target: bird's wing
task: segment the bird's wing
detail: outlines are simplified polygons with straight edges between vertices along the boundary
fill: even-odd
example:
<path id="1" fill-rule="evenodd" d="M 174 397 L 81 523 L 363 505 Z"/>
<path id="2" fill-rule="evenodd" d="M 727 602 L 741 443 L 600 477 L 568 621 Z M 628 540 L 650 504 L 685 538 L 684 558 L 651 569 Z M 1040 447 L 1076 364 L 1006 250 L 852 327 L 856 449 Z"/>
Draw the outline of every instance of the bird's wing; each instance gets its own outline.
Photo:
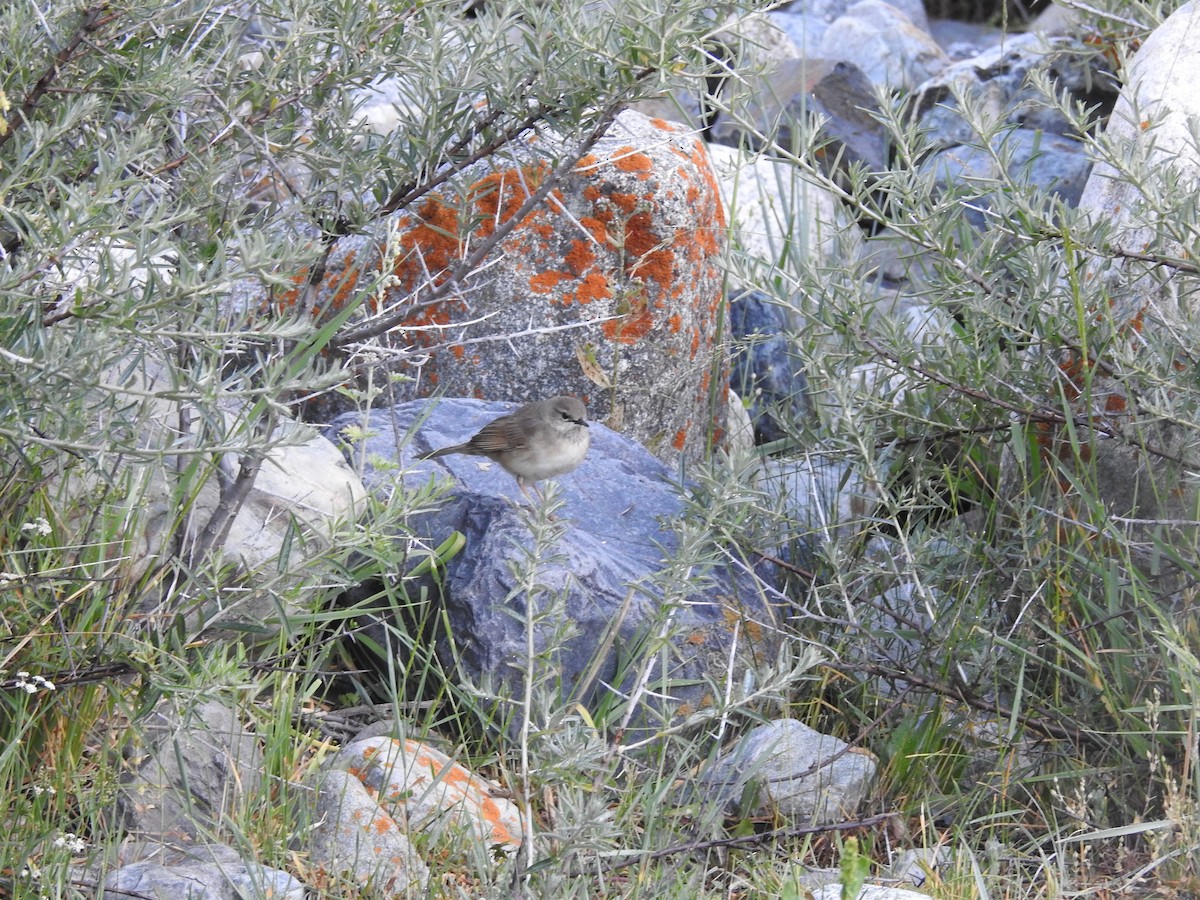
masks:
<path id="1" fill-rule="evenodd" d="M 512 415 L 499 418 L 483 427 L 468 443 L 475 452 L 488 453 L 506 451 L 523 448 L 526 444 L 525 438 Z"/>

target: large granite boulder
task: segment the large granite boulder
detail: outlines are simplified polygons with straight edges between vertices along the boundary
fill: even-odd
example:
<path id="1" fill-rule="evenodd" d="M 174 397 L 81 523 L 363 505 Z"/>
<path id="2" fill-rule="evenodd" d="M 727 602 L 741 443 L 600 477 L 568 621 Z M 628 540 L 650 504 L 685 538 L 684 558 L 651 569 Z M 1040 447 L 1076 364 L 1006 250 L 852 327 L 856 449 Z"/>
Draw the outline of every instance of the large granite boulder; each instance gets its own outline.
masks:
<path id="1" fill-rule="evenodd" d="M 412 399 L 437 391 L 460 396 L 505 397 L 524 402 L 566 392 L 586 397 L 594 416 L 630 434 L 664 460 L 699 459 L 724 426 L 727 360 L 718 340 L 725 333 L 719 261 L 726 225 L 704 143 L 684 127 L 627 110 L 548 194 L 501 239 L 486 259 L 466 264 L 478 247 L 504 228 L 572 148 L 545 132 L 459 173 L 450 184 L 380 222 L 366 234 L 342 238 L 330 250 L 321 277 L 309 288 L 310 273 L 301 273 L 281 303 L 302 303 L 324 317 L 355 303 L 373 315 L 405 309 L 382 339 L 403 362 L 419 362 L 421 377 L 393 385 L 395 399 Z M 365 321 L 340 337 L 368 336 L 376 319 Z M 449 281 L 456 287 L 438 298 L 426 299 Z"/>
<path id="2" fill-rule="evenodd" d="M 564 638 L 549 660 L 563 697 L 577 696 L 594 710 L 620 708 L 635 679 L 635 667 L 651 659 L 650 693 L 643 696 L 636 719 L 645 723 L 660 714 L 667 721 L 714 702 L 729 672 L 740 682 L 748 667 L 774 660 L 779 641 L 776 612 L 751 569 L 738 567 L 671 565 L 681 546 L 671 521 L 684 514 L 685 502 L 673 472 L 637 444 L 600 424 L 592 423 L 592 446 L 583 465 L 558 480 L 556 494 L 563 502 L 550 546 L 538 546 L 531 528 L 534 516 L 512 477 L 485 458 L 457 455 L 424 462 L 418 454 L 467 439 L 486 422 L 511 410 L 511 404 L 448 399 L 440 402 L 411 402 L 363 416 L 349 413 L 331 423 L 330 433 L 359 436 L 346 450 L 350 459 L 362 465 L 368 488 L 381 494 L 453 477 L 454 488 L 443 504 L 410 517 L 404 539 L 436 547 L 455 531 L 465 536 L 465 550 L 448 564 L 438 580 L 424 583 L 444 614 L 448 632 L 437 637 L 440 655 L 467 681 L 500 699 L 520 696 L 528 657 L 525 618 L 553 608 L 553 616 L 536 619 L 537 653 Z M 373 639 L 388 647 L 387 623 L 380 622 Z M 531 595 L 521 574 L 533 569 L 538 590 Z"/>

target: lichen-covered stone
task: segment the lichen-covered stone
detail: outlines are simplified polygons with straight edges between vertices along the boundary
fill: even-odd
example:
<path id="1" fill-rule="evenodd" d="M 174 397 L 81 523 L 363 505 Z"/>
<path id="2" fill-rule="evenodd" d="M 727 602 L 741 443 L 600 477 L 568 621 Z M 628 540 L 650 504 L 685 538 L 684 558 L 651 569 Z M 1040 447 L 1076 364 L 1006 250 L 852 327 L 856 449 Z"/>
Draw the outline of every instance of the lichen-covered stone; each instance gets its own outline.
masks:
<path id="1" fill-rule="evenodd" d="M 412 847 L 402 824 L 382 806 L 377 797 L 353 774 L 334 767 L 323 772 L 317 783 L 314 804 L 314 826 L 309 836 L 309 859 L 323 879 L 331 882 L 352 881 L 370 890 L 370 896 L 409 896 L 414 892 L 423 892 L 429 878 L 428 868 Z"/>
<path id="2" fill-rule="evenodd" d="M 416 307 L 385 338 L 395 348 L 422 356 L 421 378 L 396 388 L 397 400 L 434 393 L 525 402 L 565 393 L 583 396 L 593 415 L 634 437 L 664 459 L 697 459 L 723 425 L 728 365 L 720 342 L 725 330 L 718 258 L 726 225 L 704 144 L 691 131 L 628 110 L 531 213 L 500 241 L 487 266 L 466 278 L 444 300 Z M 459 174 L 453 185 L 384 220 L 368 235 L 342 239 L 333 248 L 314 293 L 297 288 L 282 298 L 284 305 L 310 296 L 315 315 L 328 315 L 365 295 L 368 312 L 421 300 L 423 287 L 442 284 L 477 246 L 513 217 L 567 151 L 555 139 L 540 136 L 514 151 L 511 159 L 478 164 Z M 297 273 L 298 286 L 310 273 Z"/>
<path id="3" fill-rule="evenodd" d="M 500 787 L 480 777 L 431 746 L 414 740 L 380 736 L 357 741 L 343 749 L 333 761 L 333 765 L 348 772 L 363 783 L 386 811 L 399 821 L 405 821 L 410 830 L 442 829 L 447 826 L 463 828 L 490 847 L 515 849 L 521 844 L 521 826 L 519 808 L 504 796 Z"/>

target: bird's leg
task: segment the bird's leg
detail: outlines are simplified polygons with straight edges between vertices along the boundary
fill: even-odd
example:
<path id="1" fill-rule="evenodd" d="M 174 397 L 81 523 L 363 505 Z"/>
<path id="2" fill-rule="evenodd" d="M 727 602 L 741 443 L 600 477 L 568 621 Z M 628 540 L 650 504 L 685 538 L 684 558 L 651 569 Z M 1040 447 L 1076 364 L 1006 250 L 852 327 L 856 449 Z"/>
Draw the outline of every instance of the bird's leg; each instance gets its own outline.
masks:
<path id="1" fill-rule="evenodd" d="M 517 482 L 520 489 L 530 504 L 535 506 L 544 501 L 537 489 L 536 482 L 532 486 L 534 491 L 537 495 L 536 500 L 529 490 L 530 484 L 523 478 L 518 477 Z"/>
<path id="2" fill-rule="evenodd" d="M 541 492 L 536 483 L 528 483 L 524 478 L 518 478 L 517 481 L 520 488 L 533 507 L 545 507 L 545 497 Z M 557 517 L 551 513 L 546 516 L 549 521 L 557 521 Z M 532 487 L 532 493 L 529 491 Z"/>

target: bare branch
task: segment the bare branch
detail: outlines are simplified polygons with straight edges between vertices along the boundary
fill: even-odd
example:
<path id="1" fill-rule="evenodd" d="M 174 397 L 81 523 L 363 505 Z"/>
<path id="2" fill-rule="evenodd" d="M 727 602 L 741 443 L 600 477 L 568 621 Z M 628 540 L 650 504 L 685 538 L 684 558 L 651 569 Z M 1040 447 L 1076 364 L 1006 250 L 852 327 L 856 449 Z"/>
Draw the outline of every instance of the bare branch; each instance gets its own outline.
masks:
<path id="1" fill-rule="evenodd" d="M 672 846 L 655 851 L 631 851 L 629 858 L 612 862 L 601 867 L 599 871 L 603 874 L 677 855 L 692 853 L 717 848 L 748 848 L 772 843 L 779 840 L 818 834 L 833 833 L 875 827 L 900 820 L 900 813 L 889 812 L 861 819 L 823 825 L 801 826 L 777 829 L 759 834 L 754 834 L 692 842 Z"/>
<path id="2" fill-rule="evenodd" d="M 41 99 L 47 92 L 63 68 L 76 58 L 87 37 L 119 18 L 118 14 L 104 15 L 110 6 L 106 1 L 84 10 L 82 23 L 66 44 L 58 51 L 53 60 L 30 90 L 24 97 L 18 107 L 19 115 L 9 122 L 8 130 L 0 134 L 0 148 L 7 142 L 15 131 L 32 118 Z"/>
<path id="3" fill-rule="evenodd" d="M 195 560 L 203 559 L 214 547 L 222 545 L 227 538 L 234 519 L 244 503 L 255 482 L 266 453 L 261 451 L 244 454 L 240 460 L 237 476 L 231 481 L 222 480 L 219 501 L 203 530 L 190 549 L 190 555 Z"/>
<path id="4" fill-rule="evenodd" d="M 1059 425 L 1070 424 L 1078 428 L 1085 429 L 1116 439 L 1163 459 L 1181 464 L 1189 468 L 1197 468 L 1200 464 L 1135 436 L 1128 435 L 1123 429 L 1092 416 L 1075 415 L 1069 417 L 1053 409 L 1023 406 L 992 395 L 985 391 L 957 383 L 938 373 L 912 362 L 907 362 L 883 347 L 865 332 L 860 332 L 858 337 L 880 356 L 902 369 L 944 386 L 958 393 L 1016 414 L 1024 420 Z"/>
<path id="5" fill-rule="evenodd" d="M 528 197 L 518 210 L 505 221 L 497 223 L 492 233 L 439 284 L 429 289 L 428 295 L 419 301 L 422 305 L 437 302 L 458 286 L 459 282 L 473 272 L 494 249 L 505 238 L 534 210 L 606 133 L 623 104 L 613 101 L 600 117 L 597 123 L 580 145 L 557 166 Z M 338 350 L 377 336 L 401 324 L 406 318 L 402 309 L 396 312 L 365 323 L 334 337 L 330 343 L 333 348 Z"/>

